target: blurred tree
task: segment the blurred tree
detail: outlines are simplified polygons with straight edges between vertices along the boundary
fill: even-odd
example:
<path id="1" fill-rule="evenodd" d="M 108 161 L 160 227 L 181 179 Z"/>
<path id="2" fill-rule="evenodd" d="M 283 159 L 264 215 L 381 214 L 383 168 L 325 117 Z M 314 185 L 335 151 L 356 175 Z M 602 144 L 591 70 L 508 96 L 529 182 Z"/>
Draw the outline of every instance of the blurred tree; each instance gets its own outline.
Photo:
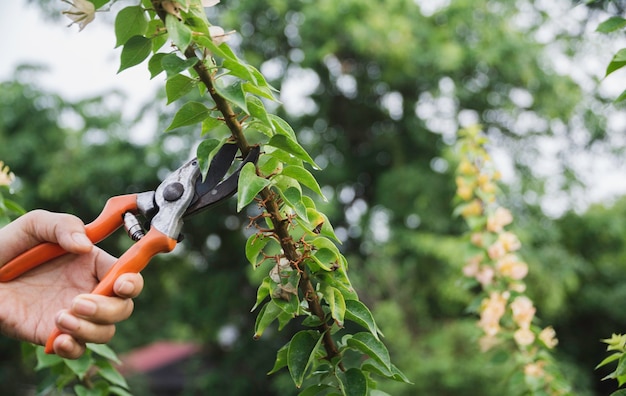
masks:
<path id="1" fill-rule="evenodd" d="M 528 202 L 538 204 L 545 188 L 538 168 L 546 142 L 558 141 L 563 150 L 558 167 L 566 177 L 563 186 L 577 181 L 569 154 L 606 139 L 604 119 L 585 107 L 584 90 L 570 77 L 554 71 L 547 45 L 536 40 L 536 34 L 549 15 L 531 2 L 457 0 L 446 2 L 395 0 L 382 3 L 373 0 L 266 2 L 239 0 L 220 5 L 219 25 L 241 32 L 240 53 L 283 90 L 281 110 L 324 171 L 317 175 L 330 202 L 320 204 L 341 237 L 355 285 L 376 315 L 399 367 L 415 382 L 415 386 L 395 385 L 393 395 L 477 393 L 484 395 L 501 394 L 497 385 L 506 370 L 495 357 L 481 354 L 476 347 L 473 320 L 458 320 L 470 298 L 458 283 L 463 253 L 457 238 L 464 229 L 461 221 L 450 218 L 455 187 L 452 175 L 456 158 L 449 150 L 459 126 L 482 122 L 495 148 L 509 155 L 516 170 L 509 207 L 517 208 L 521 217 L 519 234 L 530 249 L 531 284 L 541 315 L 563 333 L 564 361 L 580 395 L 593 394 L 593 372 L 582 346 L 597 342 L 586 334 L 567 333 L 568 323 L 583 320 L 568 304 L 580 289 L 588 262 L 563 241 L 561 229 Z M 266 378 L 276 349 L 288 335 L 267 333 L 260 342 L 273 345 L 252 345 L 253 315 L 247 314 L 256 293 L 247 280 L 254 277 L 243 256 L 246 216 L 236 216 L 232 202 L 192 220 L 184 229 L 188 239 L 176 253 L 159 258 L 145 271 L 146 287 L 132 320 L 121 325 L 112 345 L 118 352 L 159 338 L 192 339 L 205 343 L 215 371 L 190 384 L 196 391 L 218 390 L 230 394 L 294 394 L 292 386 L 279 377 Z M 125 124 L 117 110 L 107 108 L 102 98 L 70 104 L 29 84 L 25 75 L 0 87 L 0 142 L 0 157 L 20 176 L 22 205 L 71 212 L 90 222 L 110 195 L 154 188 L 158 171 L 174 168 L 189 153 L 198 132 L 186 130 L 158 137 L 155 143 L 144 147 L 128 143 Z M 219 331 L 227 326 L 240 334 L 233 345 L 219 344 Z M 166 108 L 157 102 L 161 131 L 168 125 L 173 109 Z M 118 252 L 131 242 L 123 238 L 111 240 L 109 248 Z"/>

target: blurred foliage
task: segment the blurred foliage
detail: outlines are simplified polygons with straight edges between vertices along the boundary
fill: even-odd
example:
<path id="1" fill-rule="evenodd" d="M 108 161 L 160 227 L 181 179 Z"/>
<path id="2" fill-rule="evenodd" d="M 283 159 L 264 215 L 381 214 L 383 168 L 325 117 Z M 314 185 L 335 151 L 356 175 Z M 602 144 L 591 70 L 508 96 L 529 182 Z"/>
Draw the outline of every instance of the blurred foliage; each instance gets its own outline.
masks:
<path id="1" fill-rule="evenodd" d="M 427 1 L 273 1 L 232 0 L 220 5 L 219 25 L 241 33 L 240 53 L 251 65 L 257 65 L 283 92 L 280 114 L 288 120 L 323 171 L 316 174 L 330 202 L 318 204 L 344 239 L 342 249 L 350 263 L 350 274 L 362 300 L 372 307 L 395 362 L 415 385 L 388 384 L 391 395 L 503 394 L 499 386 L 505 368 L 498 356 L 480 354 L 475 345 L 479 334 L 473 319 L 462 318 L 469 297 L 460 284 L 464 243 L 457 241 L 465 229 L 460 219 L 451 219 L 455 164 L 449 148 L 459 126 L 467 121 L 482 123 L 494 146 L 511 157 L 516 173 L 507 205 L 518 218 L 515 231 L 525 247 L 524 256 L 530 267 L 529 292 L 546 322 L 553 324 L 559 336 L 558 358 L 577 395 L 606 395 L 616 386 L 599 380 L 605 373 L 593 369 L 604 358 L 604 346 L 597 341 L 626 328 L 626 319 L 618 307 L 624 292 L 624 229 L 620 221 L 626 210 L 625 200 L 612 207 L 594 207 L 585 214 L 569 213 L 557 220 L 547 218 L 535 204 L 544 193 L 543 180 L 535 178 L 544 137 L 558 137 L 563 148 L 559 166 L 576 182 L 569 153 L 608 140 L 603 115 L 584 107 L 587 93 L 571 78 L 552 70 L 549 51 L 533 37 L 549 16 L 528 2 L 454 0 L 435 7 Z M 187 223 L 183 246 L 172 254 L 159 257 L 144 271 L 146 286 L 132 319 L 120 325 L 111 346 L 119 352 L 160 339 L 193 340 L 205 344 L 210 370 L 188 386 L 197 392 L 219 390 L 230 395 L 293 394 L 292 386 L 279 376 L 268 379 L 264 370 L 274 361 L 274 352 L 289 336 L 268 331 L 260 341 L 252 342 L 254 316 L 248 312 L 256 295 L 243 251 L 247 218 L 235 215 L 234 201 Z M 157 137 L 152 145 L 140 146 L 129 143 L 126 124 L 116 109 L 100 98 L 72 104 L 33 85 L 34 71 L 24 70 L 0 87 L 0 156 L 19 177 L 18 201 L 27 209 L 42 208 L 73 213 L 90 222 L 110 195 L 153 188 L 162 169 L 173 169 L 185 158 L 198 135 L 186 130 Z M 9 340 L 1 339 L 3 362 L 0 372 L 4 384 L 26 381 L 16 373 L 19 348 Z M 235 326 L 240 336 L 233 345 L 220 344 L 218 334 L 225 325 Z M 174 110 L 155 100 L 160 130 L 167 128 Z M 108 240 L 104 247 L 117 254 L 130 244 L 125 236 Z M 521 14 L 531 23 L 519 24 Z"/>

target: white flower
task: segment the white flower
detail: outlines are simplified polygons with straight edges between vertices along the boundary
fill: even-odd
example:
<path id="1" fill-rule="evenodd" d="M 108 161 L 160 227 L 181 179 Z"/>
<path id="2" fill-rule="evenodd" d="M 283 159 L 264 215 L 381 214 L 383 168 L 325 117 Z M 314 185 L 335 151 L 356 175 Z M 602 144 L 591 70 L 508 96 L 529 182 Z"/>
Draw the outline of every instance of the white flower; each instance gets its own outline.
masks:
<path id="1" fill-rule="evenodd" d="M 217 5 L 219 2 L 220 4 L 220 0 L 202 0 L 201 2 L 203 7 L 207 8 L 210 7 Z"/>
<path id="2" fill-rule="evenodd" d="M 519 346 L 527 346 L 533 343 L 535 339 L 535 335 L 534 334 L 530 329 L 526 328 L 521 328 L 514 332 L 514 338 L 516 342 Z"/>
<path id="3" fill-rule="evenodd" d="M 225 32 L 223 28 L 219 26 L 210 26 L 209 29 L 209 33 L 213 42 L 217 45 L 219 45 L 224 42 L 228 40 L 230 34 L 234 33 L 234 31 Z"/>
<path id="4" fill-rule="evenodd" d="M 528 297 L 524 296 L 517 296 L 511 304 L 511 308 L 513 313 L 513 318 L 520 328 L 525 329 L 529 328 L 535 314 L 536 310 L 532 302 Z"/>
<path id="5" fill-rule="evenodd" d="M 15 177 L 13 173 L 9 171 L 9 167 L 4 165 L 4 164 L 1 160 L 0 163 L 0 186 L 9 186 L 13 181 Z"/>
<path id="6" fill-rule="evenodd" d="M 508 254 L 499 259 L 496 264 L 496 268 L 501 275 L 508 277 L 514 280 L 520 280 L 524 278 L 528 273 L 528 265 L 524 262 L 519 260 L 517 256 L 513 254 Z"/>
<path id="7" fill-rule="evenodd" d="M 73 0 L 73 2 L 66 0 L 62 0 L 71 5 L 70 9 L 61 13 L 65 15 L 73 21 L 68 27 L 76 23 L 79 25 L 79 32 L 88 24 L 94 20 L 95 16 L 95 8 L 94 4 L 87 0 Z"/>
<path id="8" fill-rule="evenodd" d="M 556 333 L 554 329 L 550 326 L 548 326 L 541 331 L 539 335 L 539 339 L 545 344 L 547 348 L 552 349 L 558 344 L 558 341 L 556 337 Z"/>
<path id="9" fill-rule="evenodd" d="M 502 207 L 498 207 L 493 214 L 488 217 L 487 225 L 487 229 L 492 232 L 497 233 L 501 232 L 503 229 L 503 227 L 511 223 L 513 219 L 511 212 L 507 209 Z"/>

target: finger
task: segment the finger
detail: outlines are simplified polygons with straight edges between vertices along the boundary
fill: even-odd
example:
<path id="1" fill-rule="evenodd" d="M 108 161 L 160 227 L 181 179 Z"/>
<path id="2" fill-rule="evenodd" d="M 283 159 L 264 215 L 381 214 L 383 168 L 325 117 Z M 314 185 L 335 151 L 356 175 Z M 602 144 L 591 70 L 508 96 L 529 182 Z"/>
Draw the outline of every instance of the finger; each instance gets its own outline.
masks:
<path id="1" fill-rule="evenodd" d="M 134 298 L 138 296 L 141 292 L 144 285 L 144 281 L 142 275 L 138 273 L 126 273 L 118 277 L 114 284 L 114 291 L 117 296 L 124 298 Z"/>
<path id="2" fill-rule="evenodd" d="M 43 242 L 50 242 L 57 243 L 65 250 L 72 253 L 85 253 L 90 251 L 93 245 L 85 234 L 84 223 L 78 218 L 69 214 L 55 213 L 42 210 L 34 210 L 17 219 L 4 227 L 0 237 L 0 246 L 4 246 L 0 254 L 0 265 L 7 262 L 21 253 Z"/>
<path id="3" fill-rule="evenodd" d="M 84 353 L 86 348 L 84 343 L 80 343 L 75 339 L 71 336 L 67 334 L 60 334 L 54 341 L 53 345 L 53 349 L 56 354 L 60 357 L 68 359 L 78 359 Z"/>
<path id="4" fill-rule="evenodd" d="M 57 315 L 55 323 L 58 329 L 63 333 L 70 336 L 80 343 L 85 343 L 89 342 L 96 343 L 105 343 L 109 341 L 115 333 L 115 325 L 111 324 L 98 324 L 74 315 L 67 310 L 63 310 Z"/>
<path id="5" fill-rule="evenodd" d="M 132 299 L 105 296 L 93 294 L 82 294 L 74 298 L 70 309 L 70 313 L 85 320 L 99 324 L 113 324 L 127 319 L 131 314 L 134 308 L 134 304 Z"/>

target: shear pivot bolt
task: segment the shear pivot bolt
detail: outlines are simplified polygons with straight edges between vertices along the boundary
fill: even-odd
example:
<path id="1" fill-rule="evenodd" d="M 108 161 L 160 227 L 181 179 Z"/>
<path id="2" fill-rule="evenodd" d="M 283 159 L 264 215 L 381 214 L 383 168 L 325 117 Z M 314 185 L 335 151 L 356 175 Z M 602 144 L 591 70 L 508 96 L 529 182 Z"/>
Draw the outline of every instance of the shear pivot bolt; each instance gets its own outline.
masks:
<path id="1" fill-rule="evenodd" d="M 166 201 L 170 202 L 178 200 L 183 194 L 184 192 L 184 187 L 181 183 L 177 182 L 175 182 L 166 186 L 163 192 L 163 196 Z"/>

